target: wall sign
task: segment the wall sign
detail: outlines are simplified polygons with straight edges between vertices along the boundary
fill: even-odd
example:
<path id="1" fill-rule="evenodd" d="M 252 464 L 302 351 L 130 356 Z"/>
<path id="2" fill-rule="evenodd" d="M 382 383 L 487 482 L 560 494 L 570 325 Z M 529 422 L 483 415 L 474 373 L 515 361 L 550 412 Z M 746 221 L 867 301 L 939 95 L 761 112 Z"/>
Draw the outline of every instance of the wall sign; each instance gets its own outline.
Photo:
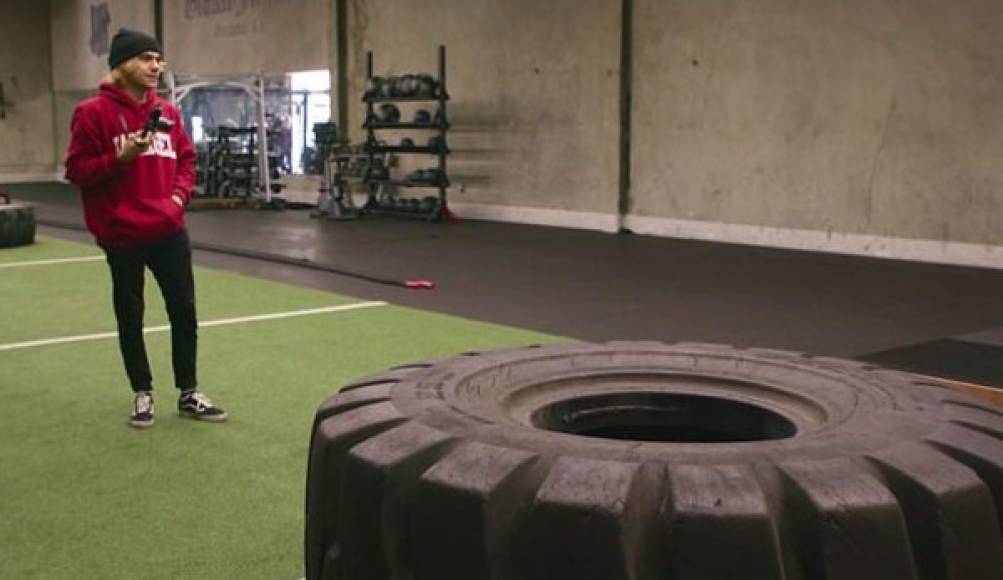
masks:
<path id="1" fill-rule="evenodd" d="M 110 9 L 107 2 L 102 2 L 90 6 L 90 31 L 89 47 L 92 53 L 96 56 L 102 56 L 108 53 L 110 44 L 109 35 L 109 28 L 111 21 Z"/>

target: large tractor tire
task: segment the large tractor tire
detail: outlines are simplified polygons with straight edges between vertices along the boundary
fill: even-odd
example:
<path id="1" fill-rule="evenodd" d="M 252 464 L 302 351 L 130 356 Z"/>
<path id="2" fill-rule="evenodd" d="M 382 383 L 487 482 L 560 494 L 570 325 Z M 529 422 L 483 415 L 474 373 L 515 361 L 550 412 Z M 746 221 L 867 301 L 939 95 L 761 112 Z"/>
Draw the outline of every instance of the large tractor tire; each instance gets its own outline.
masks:
<path id="1" fill-rule="evenodd" d="M 35 238 L 36 226 L 34 211 L 34 207 L 18 204 L 5 204 L 0 200 L 0 247 L 9 247 L 33 244 Z"/>
<path id="2" fill-rule="evenodd" d="M 313 428 L 307 479 L 305 567 L 308 580 L 677 580 L 1002 580 L 1003 572 L 1003 411 L 928 380 L 846 360 L 809 357 L 795 353 L 694 344 L 613 343 L 552 346 L 464 356 L 397 368 L 347 386 L 318 409 Z"/>

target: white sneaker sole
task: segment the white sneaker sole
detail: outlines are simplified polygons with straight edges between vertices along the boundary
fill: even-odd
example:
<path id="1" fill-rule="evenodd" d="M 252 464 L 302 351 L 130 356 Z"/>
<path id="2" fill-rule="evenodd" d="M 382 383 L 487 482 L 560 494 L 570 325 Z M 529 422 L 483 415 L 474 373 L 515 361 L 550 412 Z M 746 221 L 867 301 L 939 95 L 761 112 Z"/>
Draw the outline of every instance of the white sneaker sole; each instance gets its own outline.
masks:
<path id="1" fill-rule="evenodd" d="M 218 423 L 227 421 L 227 414 L 225 413 L 218 415 L 199 415 L 183 411 L 179 411 L 179 417 L 201 421 Z"/>

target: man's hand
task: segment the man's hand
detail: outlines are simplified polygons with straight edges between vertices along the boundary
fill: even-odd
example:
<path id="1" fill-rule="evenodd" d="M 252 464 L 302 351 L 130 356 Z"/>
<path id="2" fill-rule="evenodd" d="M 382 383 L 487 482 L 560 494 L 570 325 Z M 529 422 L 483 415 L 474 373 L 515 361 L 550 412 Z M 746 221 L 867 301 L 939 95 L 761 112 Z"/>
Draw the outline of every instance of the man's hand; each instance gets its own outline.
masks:
<path id="1" fill-rule="evenodd" d="M 184 200 L 182 196 L 178 193 L 173 193 L 171 196 L 171 200 L 179 206 L 179 207 L 184 208 Z"/>
<path id="2" fill-rule="evenodd" d="M 152 134 L 144 131 L 131 133 L 127 137 L 126 143 L 122 150 L 117 157 L 117 161 L 121 164 L 127 164 L 133 161 L 150 147 Z"/>

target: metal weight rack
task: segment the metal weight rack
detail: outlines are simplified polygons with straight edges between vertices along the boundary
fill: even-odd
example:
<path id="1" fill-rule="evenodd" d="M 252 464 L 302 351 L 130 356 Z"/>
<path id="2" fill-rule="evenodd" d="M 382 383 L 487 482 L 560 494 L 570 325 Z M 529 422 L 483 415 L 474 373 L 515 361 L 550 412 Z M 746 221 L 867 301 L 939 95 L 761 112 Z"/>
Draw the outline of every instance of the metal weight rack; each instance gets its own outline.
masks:
<path id="1" fill-rule="evenodd" d="M 447 156 L 450 152 L 445 137 L 449 128 L 447 112 L 448 93 L 446 89 L 446 55 L 444 46 L 438 46 L 438 75 L 422 74 L 380 77 L 373 75 L 373 52 L 367 52 L 365 104 L 366 108 L 364 151 L 369 155 L 369 169 L 364 178 L 370 194 L 361 211 L 381 213 L 439 221 L 448 215 L 447 193 L 450 183 L 447 173 Z M 379 155 L 429 155 L 434 161 L 434 166 L 415 170 L 403 176 L 394 176 L 387 166 L 376 162 Z M 402 130 L 415 135 L 433 133 L 425 144 L 417 144 L 411 136 L 401 140 L 401 144 L 393 145 L 377 138 L 377 132 L 384 130 Z M 435 104 L 436 111 L 413 111 L 405 121 L 397 105 L 401 103 L 424 103 Z M 437 195 L 420 197 L 397 195 L 401 187 L 407 190 L 422 188 L 437 190 Z"/>

